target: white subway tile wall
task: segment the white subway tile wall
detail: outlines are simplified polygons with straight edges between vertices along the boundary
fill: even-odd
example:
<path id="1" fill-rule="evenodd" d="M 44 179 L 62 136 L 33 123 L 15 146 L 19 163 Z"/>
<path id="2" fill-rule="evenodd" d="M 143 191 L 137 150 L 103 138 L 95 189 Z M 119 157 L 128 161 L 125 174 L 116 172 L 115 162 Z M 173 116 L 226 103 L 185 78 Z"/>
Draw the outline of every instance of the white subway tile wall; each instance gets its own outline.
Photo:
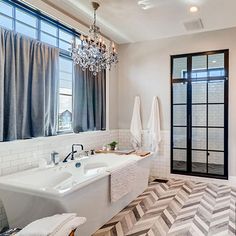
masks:
<path id="1" fill-rule="evenodd" d="M 168 178 L 170 175 L 170 132 L 168 131 L 162 131 L 161 134 L 162 140 L 159 146 L 159 151 L 153 159 L 153 161 L 150 173 L 152 177 L 153 176 L 163 178 Z M 132 148 L 130 141 L 130 131 L 128 130 L 119 130 L 119 148 L 124 149 L 128 149 Z M 148 136 L 147 129 L 143 131 L 142 139 L 143 149 L 145 150 L 149 150 L 148 143 Z"/>

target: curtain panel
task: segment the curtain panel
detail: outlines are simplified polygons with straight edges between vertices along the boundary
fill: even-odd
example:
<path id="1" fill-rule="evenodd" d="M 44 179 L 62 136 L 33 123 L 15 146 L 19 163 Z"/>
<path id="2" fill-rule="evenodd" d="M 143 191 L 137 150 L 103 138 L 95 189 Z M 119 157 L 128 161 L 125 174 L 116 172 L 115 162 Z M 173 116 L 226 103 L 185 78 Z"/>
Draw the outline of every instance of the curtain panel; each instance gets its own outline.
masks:
<path id="1" fill-rule="evenodd" d="M 35 137 L 56 135 L 57 111 L 59 67 L 59 49 L 50 47 L 42 43 L 7 30 L 0 28 L 0 141 L 6 141 L 18 139 L 25 139 Z"/>
<path id="2" fill-rule="evenodd" d="M 87 131 L 102 130 L 106 130 L 106 71 L 104 70 L 96 75 L 98 76 L 94 76 L 93 73 L 88 70 L 83 71 L 79 65 L 75 65 L 75 72 L 73 84 L 73 118 L 72 122 L 73 126 L 73 131 L 76 133 Z"/>

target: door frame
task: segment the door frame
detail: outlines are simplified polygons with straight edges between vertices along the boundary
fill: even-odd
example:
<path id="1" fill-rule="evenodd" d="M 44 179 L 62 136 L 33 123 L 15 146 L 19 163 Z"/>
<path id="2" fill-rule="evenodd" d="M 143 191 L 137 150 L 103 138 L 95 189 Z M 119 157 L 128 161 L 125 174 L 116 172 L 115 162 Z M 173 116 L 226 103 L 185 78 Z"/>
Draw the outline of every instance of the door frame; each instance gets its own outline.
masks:
<path id="1" fill-rule="evenodd" d="M 229 98 L 228 93 L 229 95 L 229 49 L 225 49 L 221 50 L 217 50 L 201 52 L 183 54 L 173 55 L 170 56 L 170 79 L 171 101 L 171 122 L 170 149 L 170 153 L 171 157 L 170 160 L 171 174 L 177 174 L 195 176 L 211 178 L 222 179 L 228 179 L 228 128 Z M 224 175 L 219 175 L 215 174 L 191 172 L 192 156 L 191 151 L 192 153 L 192 148 L 190 148 L 192 145 L 192 128 L 191 123 L 192 115 L 191 109 L 192 103 L 190 103 L 188 95 L 193 93 L 188 91 L 191 87 L 191 82 L 196 81 L 201 81 L 200 79 L 191 79 L 192 61 L 192 57 L 197 56 L 202 56 L 207 55 L 218 54 L 220 53 L 224 53 L 224 64 L 225 74 L 224 79 L 220 79 L 224 82 Z M 173 139 L 173 127 L 174 129 L 173 120 L 173 84 L 177 82 L 183 82 L 187 83 L 187 99 L 186 103 L 187 109 L 187 137 L 186 135 L 187 143 L 186 152 L 187 157 L 186 161 L 187 169 L 186 171 L 179 170 L 175 170 L 173 166 L 173 152 L 174 148 Z M 187 79 L 185 78 L 177 79 L 173 79 L 173 68 L 174 62 L 173 64 L 175 58 L 181 58 L 183 57 L 187 57 Z M 210 77 L 211 80 L 216 80 L 220 78 L 214 77 Z M 207 82 L 207 77 L 202 80 Z M 208 124 L 205 125 L 208 127 Z M 208 102 L 207 105 L 208 108 Z"/>

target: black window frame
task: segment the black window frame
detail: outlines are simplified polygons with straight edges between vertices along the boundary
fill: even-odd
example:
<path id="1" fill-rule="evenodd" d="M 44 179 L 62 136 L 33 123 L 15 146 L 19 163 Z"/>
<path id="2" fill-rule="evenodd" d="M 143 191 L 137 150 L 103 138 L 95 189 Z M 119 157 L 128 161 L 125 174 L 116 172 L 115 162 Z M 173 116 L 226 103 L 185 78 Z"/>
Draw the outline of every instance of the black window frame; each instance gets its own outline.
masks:
<path id="1" fill-rule="evenodd" d="M 36 38 L 32 38 L 34 39 L 44 43 L 49 44 L 48 43 L 41 41 L 41 32 L 55 38 L 57 42 L 56 46 L 54 45 L 48 44 L 59 49 L 59 56 L 65 59 L 67 59 L 72 60 L 71 53 L 68 51 L 61 49 L 59 46 L 60 41 L 70 44 L 68 43 L 71 43 L 59 37 L 59 34 L 60 30 L 61 30 L 71 35 L 73 40 L 79 39 L 81 34 L 77 31 L 74 29 L 69 27 L 62 23 L 58 20 L 54 19 L 50 16 L 47 15 L 39 10 L 17 0 L 1 0 L 2 2 L 12 6 L 12 17 L 0 12 L 0 16 L 1 15 L 8 18 L 12 20 L 13 23 L 12 28 L 13 31 L 16 32 L 16 22 L 19 22 L 24 25 L 28 27 L 32 28 L 36 30 Z M 31 25 L 16 19 L 16 9 L 20 9 L 19 10 L 36 18 L 36 28 Z M 56 36 L 52 35 L 49 33 L 45 31 L 41 30 L 41 24 L 42 20 L 51 26 L 55 27 L 57 34 Z M 60 134 L 73 133 L 73 129 L 64 131 L 63 130 L 59 130 L 58 121 L 59 123 L 59 113 L 58 111 L 57 124 L 57 134 Z M 59 87 L 58 90 L 58 99 L 60 95 Z M 73 102 L 73 89 L 72 91 L 72 104 Z M 30 36 L 25 35 L 29 38 Z"/>
<path id="2" fill-rule="evenodd" d="M 170 169 L 172 174 L 178 174 L 196 176 L 212 178 L 223 179 L 228 179 L 228 114 L 229 110 L 228 106 L 229 82 L 228 83 L 229 75 L 229 49 L 224 49 L 222 50 L 218 50 L 201 52 L 176 55 L 171 55 L 170 57 L 171 75 L 170 81 L 171 97 L 171 121 L 170 150 L 171 155 L 170 162 Z M 192 95 L 190 82 L 206 81 L 206 82 L 219 80 L 224 81 L 224 128 L 224 175 L 211 174 L 207 173 L 193 172 L 191 167 L 192 161 L 192 144 L 192 128 L 195 126 L 192 126 L 192 114 L 192 109 L 191 107 L 192 105 L 191 96 Z M 186 103 L 187 109 L 186 127 L 187 131 L 187 135 L 186 137 L 187 141 L 186 148 L 178 148 L 174 147 L 174 142 L 173 129 L 178 126 L 174 125 L 173 116 L 173 107 L 178 104 L 173 102 L 173 83 L 186 83 L 188 92 L 187 93 L 187 99 Z M 192 57 L 205 55 L 208 56 L 214 54 L 224 53 L 225 71 L 225 76 L 217 76 L 207 77 L 191 78 L 192 68 Z M 187 76 L 181 76 L 184 78 L 173 78 L 173 73 L 174 59 L 184 57 L 188 58 L 187 59 Z M 174 169 L 173 160 L 173 153 L 175 149 L 186 150 L 186 171 L 178 170 Z M 211 150 L 208 149 L 203 151 L 211 152 Z M 205 127 L 209 127 L 207 123 Z M 209 128 L 214 128 L 213 126 Z"/>

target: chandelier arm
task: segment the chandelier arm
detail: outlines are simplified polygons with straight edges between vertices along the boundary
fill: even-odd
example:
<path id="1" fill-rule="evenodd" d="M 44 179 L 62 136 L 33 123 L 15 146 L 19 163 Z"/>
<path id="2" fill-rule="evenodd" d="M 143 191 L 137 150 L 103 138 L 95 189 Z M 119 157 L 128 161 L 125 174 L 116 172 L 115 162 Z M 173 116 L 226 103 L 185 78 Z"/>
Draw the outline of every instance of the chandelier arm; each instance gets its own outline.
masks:
<path id="1" fill-rule="evenodd" d="M 97 16 L 96 12 L 100 5 L 96 2 L 92 2 L 92 4 L 94 11 L 94 20 L 93 25 L 91 25 L 89 32 L 90 32 L 90 36 L 89 37 L 85 39 L 82 36 L 81 40 L 81 44 L 76 46 L 76 43 L 72 44 L 72 50 L 71 48 L 72 58 L 75 64 L 79 64 L 84 72 L 87 68 L 90 72 L 91 70 L 95 76 L 98 72 L 99 72 L 104 69 L 111 69 L 111 65 L 113 64 L 117 64 L 118 62 L 118 56 L 114 44 L 110 45 L 110 48 L 106 46 L 105 42 L 101 39 L 99 27 L 96 26 Z"/>

